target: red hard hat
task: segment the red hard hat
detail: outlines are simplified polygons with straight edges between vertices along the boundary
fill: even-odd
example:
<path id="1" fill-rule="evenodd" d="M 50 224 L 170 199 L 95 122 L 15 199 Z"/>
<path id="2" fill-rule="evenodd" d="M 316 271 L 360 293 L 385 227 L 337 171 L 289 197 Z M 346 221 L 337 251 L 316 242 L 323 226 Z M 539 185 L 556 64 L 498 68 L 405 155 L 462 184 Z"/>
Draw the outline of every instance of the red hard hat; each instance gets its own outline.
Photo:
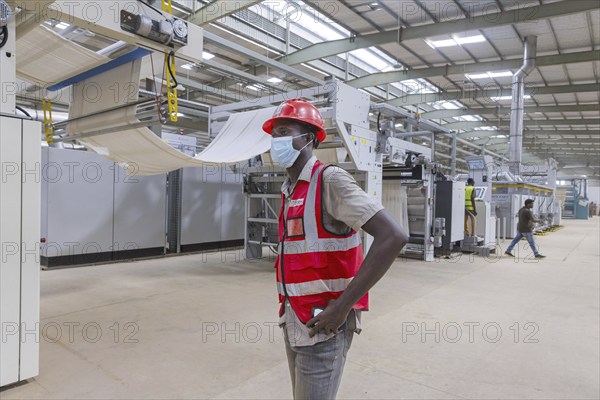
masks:
<path id="1" fill-rule="evenodd" d="M 263 125 L 263 129 L 266 133 L 271 134 L 275 120 L 280 119 L 290 119 L 304 122 L 309 124 L 318 128 L 317 133 L 317 140 L 323 142 L 326 137 L 326 132 L 324 128 L 323 118 L 317 108 L 307 101 L 302 99 L 297 98 L 295 99 L 287 100 L 278 107 L 272 118 L 266 121 Z"/>

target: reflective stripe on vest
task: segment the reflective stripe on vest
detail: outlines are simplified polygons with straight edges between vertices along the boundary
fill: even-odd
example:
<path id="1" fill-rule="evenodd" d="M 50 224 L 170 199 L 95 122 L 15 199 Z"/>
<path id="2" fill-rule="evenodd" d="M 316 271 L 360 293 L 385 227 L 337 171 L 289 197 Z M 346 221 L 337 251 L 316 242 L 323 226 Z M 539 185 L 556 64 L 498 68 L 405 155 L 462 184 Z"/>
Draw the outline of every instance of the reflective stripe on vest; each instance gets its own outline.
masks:
<path id="1" fill-rule="evenodd" d="M 345 290 L 353 278 L 339 278 L 341 279 L 318 280 L 307 282 L 287 284 L 285 285 L 287 292 L 290 297 L 295 296 L 303 296 L 334 292 L 341 292 Z M 279 282 L 277 286 L 279 294 L 284 295 L 283 285 Z"/>
<path id="2" fill-rule="evenodd" d="M 355 234 L 347 238 L 324 238 L 311 241 L 303 240 L 285 241 L 285 254 L 301 254 L 317 252 L 327 252 L 346 251 L 356 247 L 362 245 L 362 241 L 359 235 Z M 280 241 L 278 248 L 279 253 L 281 253 L 281 243 Z"/>
<path id="3" fill-rule="evenodd" d="M 474 206 L 472 202 L 472 195 L 475 188 L 474 186 L 466 186 L 465 189 L 465 208 L 468 210 L 474 210 Z"/>

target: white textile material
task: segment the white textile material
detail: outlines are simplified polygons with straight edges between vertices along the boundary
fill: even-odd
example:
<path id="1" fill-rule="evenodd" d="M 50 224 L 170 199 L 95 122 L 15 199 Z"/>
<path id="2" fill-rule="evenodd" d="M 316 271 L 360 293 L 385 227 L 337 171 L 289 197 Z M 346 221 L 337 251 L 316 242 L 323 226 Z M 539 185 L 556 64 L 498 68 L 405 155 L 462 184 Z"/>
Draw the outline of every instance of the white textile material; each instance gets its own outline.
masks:
<path id="1" fill-rule="evenodd" d="M 400 181 L 390 180 L 388 181 L 383 181 L 382 199 L 382 203 L 385 208 L 394 218 L 405 231 L 410 235 L 409 228 L 407 196 L 407 186 L 402 186 Z"/>
<path id="2" fill-rule="evenodd" d="M 237 164 L 268 151 L 270 147 L 270 137 L 262 129 L 262 124 L 273 115 L 275 107 L 253 111 L 233 114 L 218 135 L 204 151 L 195 157 L 191 157 L 171 147 L 149 129 L 144 127 L 127 129 L 80 139 L 80 142 L 97 153 L 123 165 L 132 174 L 146 175 L 163 173 L 185 167 L 198 167 L 217 164 Z M 137 60 L 101 74 L 75 85 L 69 118 L 74 118 L 95 113 L 133 102 L 138 101 L 138 87 L 141 61 Z M 118 127 L 139 122 L 135 115 L 135 107 L 127 107 L 68 123 L 67 132 L 73 135 Z"/>
<path id="3" fill-rule="evenodd" d="M 19 38 L 17 42 L 17 75 L 24 80 L 44 86 L 49 86 L 108 62 L 110 58 L 98 54 L 62 37 L 55 32 L 43 26 L 38 26 Z"/>

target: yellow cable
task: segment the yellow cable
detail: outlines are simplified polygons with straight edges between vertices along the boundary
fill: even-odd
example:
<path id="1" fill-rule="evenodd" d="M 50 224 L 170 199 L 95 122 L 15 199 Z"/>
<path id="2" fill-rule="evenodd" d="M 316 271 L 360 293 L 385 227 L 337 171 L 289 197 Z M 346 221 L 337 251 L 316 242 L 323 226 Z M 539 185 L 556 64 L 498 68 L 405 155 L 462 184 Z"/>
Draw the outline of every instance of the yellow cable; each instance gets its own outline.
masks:
<path id="1" fill-rule="evenodd" d="M 162 0 L 162 10 L 172 15 L 173 11 L 172 10 L 172 0 Z"/>
<path id="2" fill-rule="evenodd" d="M 50 100 L 44 98 L 42 100 L 44 120 L 43 120 L 46 142 L 51 145 L 53 141 L 53 136 L 54 130 L 52 116 L 52 105 Z"/>
<path id="3" fill-rule="evenodd" d="M 168 104 L 169 116 L 171 122 L 178 122 L 178 103 L 177 90 L 174 84 L 174 77 L 176 81 L 176 77 L 175 58 L 174 53 L 169 54 L 165 54 L 165 68 L 167 69 L 166 73 L 167 93 L 167 100 Z"/>

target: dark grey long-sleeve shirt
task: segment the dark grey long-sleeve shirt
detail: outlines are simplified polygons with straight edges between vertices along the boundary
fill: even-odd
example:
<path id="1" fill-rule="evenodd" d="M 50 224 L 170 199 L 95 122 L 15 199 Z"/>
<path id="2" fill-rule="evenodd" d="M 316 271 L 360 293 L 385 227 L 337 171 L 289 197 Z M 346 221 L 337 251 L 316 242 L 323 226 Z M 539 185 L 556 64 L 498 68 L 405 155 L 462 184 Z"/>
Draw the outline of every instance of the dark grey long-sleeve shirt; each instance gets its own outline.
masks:
<path id="1" fill-rule="evenodd" d="M 534 217 L 532 211 L 526 207 L 522 207 L 518 213 L 518 223 L 517 228 L 518 232 L 523 233 L 529 233 L 533 231 L 534 223 Z"/>

